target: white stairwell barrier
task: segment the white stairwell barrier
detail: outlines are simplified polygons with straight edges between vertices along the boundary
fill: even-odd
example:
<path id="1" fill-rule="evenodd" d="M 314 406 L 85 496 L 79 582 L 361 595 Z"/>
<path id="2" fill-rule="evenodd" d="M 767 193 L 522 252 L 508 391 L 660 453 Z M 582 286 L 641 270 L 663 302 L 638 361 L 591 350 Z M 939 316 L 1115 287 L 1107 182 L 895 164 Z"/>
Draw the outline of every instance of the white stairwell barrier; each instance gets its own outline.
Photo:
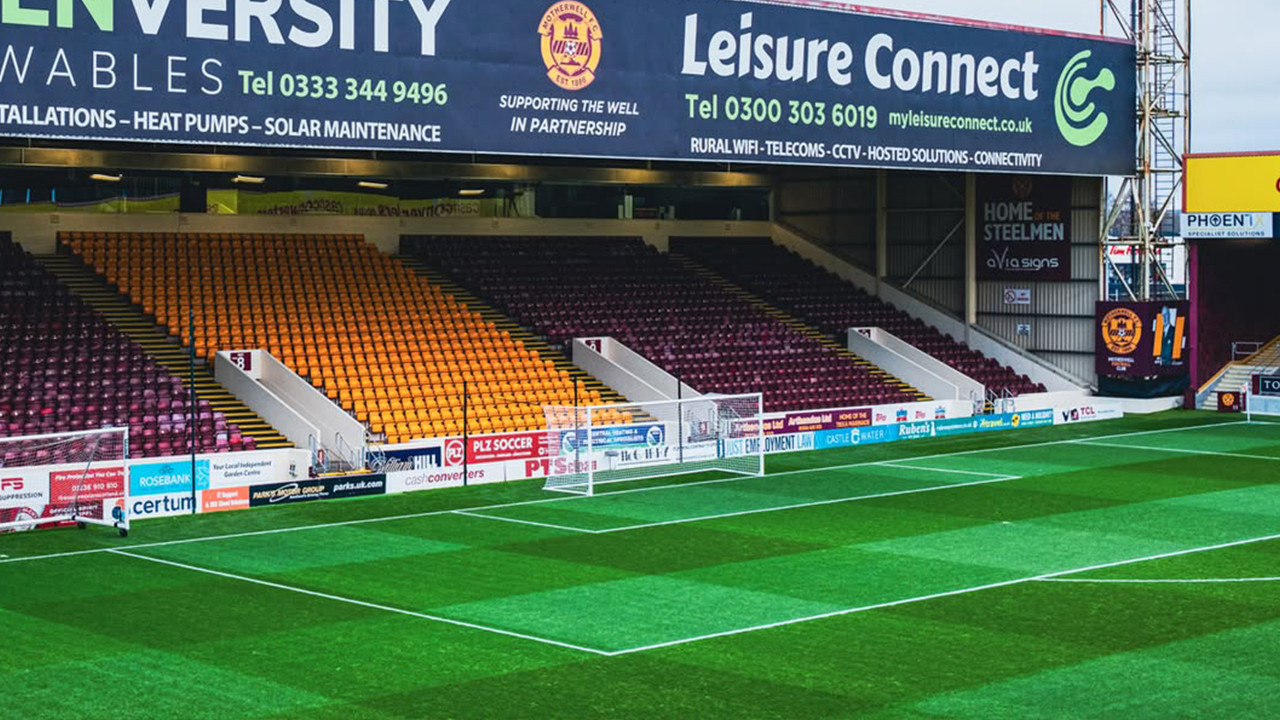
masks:
<path id="1" fill-rule="evenodd" d="M 774 223 L 772 238 L 774 242 L 832 272 L 878 298 L 937 328 L 952 338 L 1045 386 L 1049 392 L 1084 392 L 1086 383 L 1083 379 L 1071 378 L 1062 370 L 994 336 L 977 326 L 967 326 L 962 320 L 939 309 L 886 282 L 879 282 L 874 276 L 808 239 L 791 227 Z"/>
<path id="2" fill-rule="evenodd" d="M 986 390 L 984 385 L 881 328 L 853 328 L 848 331 L 848 346 L 849 350 L 928 395 L 936 400 L 959 400 L 972 402 L 985 400 Z"/>
<path id="3" fill-rule="evenodd" d="M 577 366 L 633 402 L 645 402 L 697 397 L 701 395 L 697 390 L 681 382 L 673 375 L 611 337 L 577 338 L 572 345 L 572 361 Z"/>
<path id="4" fill-rule="evenodd" d="M 364 425 L 268 352 L 262 350 L 220 351 L 215 360 L 215 378 L 247 406 L 280 431 L 299 448 L 324 449 L 324 455 L 315 458 L 321 466 L 342 464 L 354 467 L 341 469 L 363 469 L 366 449 Z"/>

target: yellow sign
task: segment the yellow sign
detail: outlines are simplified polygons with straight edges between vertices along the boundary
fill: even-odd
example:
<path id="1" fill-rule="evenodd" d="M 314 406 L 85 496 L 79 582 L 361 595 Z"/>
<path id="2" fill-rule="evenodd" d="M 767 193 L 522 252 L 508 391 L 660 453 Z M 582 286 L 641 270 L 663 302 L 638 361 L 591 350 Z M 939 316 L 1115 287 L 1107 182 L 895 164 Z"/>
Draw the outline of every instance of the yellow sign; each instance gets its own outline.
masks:
<path id="1" fill-rule="evenodd" d="M 539 25 L 542 55 L 550 80 L 564 90 L 575 91 L 584 89 L 595 80 L 602 49 L 602 33 L 601 26 L 589 7 L 579 1 L 556 2 L 548 9 Z"/>
<path id="2" fill-rule="evenodd" d="M 1185 211 L 1193 213 L 1248 212 L 1280 212 L 1280 154 L 1244 154 L 1246 155 L 1190 156 L 1186 159 L 1185 180 L 1186 184 Z"/>

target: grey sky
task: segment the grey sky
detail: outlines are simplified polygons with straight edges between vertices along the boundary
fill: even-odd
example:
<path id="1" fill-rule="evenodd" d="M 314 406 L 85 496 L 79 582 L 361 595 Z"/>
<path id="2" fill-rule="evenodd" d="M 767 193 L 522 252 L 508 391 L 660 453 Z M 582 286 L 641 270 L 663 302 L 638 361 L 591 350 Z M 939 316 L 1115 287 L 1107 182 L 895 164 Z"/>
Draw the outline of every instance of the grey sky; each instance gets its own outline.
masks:
<path id="1" fill-rule="evenodd" d="M 1280 150 L 1280 40 L 1274 33 L 1280 26 L 1280 0 L 1193 0 L 1193 152 L 1223 152 Z M 1099 21 L 1098 0 L 859 0 L 857 4 L 1097 34 Z"/>

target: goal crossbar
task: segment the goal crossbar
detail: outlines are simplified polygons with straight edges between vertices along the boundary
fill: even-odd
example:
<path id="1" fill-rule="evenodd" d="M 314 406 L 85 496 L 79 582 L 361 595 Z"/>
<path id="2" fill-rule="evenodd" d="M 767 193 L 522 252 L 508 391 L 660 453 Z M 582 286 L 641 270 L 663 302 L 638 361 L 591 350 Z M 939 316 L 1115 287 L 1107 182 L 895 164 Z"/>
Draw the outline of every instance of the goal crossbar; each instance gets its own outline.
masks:
<path id="1" fill-rule="evenodd" d="M 128 428 L 105 428 L 93 430 L 0 438 L 0 532 L 31 529 L 41 526 L 68 522 L 111 527 L 126 535 L 130 527 L 125 505 L 129 490 L 127 462 L 129 437 Z"/>
<path id="2" fill-rule="evenodd" d="M 762 399 L 759 393 L 742 395 L 710 395 L 684 399 L 588 406 L 546 406 L 548 469 L 545 490 L 593 496 L 598 485 L 709 471 L 746 475 L 763 475 L 763 446 Z"/>

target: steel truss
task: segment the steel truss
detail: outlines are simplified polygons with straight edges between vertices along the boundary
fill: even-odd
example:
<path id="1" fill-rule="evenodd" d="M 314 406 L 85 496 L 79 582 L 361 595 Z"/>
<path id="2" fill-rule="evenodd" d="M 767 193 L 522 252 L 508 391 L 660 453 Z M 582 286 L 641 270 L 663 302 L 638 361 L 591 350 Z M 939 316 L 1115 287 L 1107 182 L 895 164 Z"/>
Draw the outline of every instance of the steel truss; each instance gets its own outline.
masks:
<path id="1" fill-rule="evenodd" d="M 1134 42 L 1137 48 L 1139 98 L 1137 111 L 1139 132 L 1134 177 L 1124 179 L 1105 216 L 1101 236 L 1101 298 L 1108 299 L 1109 278 L 1117 277 L 1131 300 L 1148 300 L 1161 297 L 1179 298 L 1160 257 L 1180 244 L 1177 225 L 1184 179 L 1184 161 L 1191 147 L 1191 0 L 1130 0 L 1127 13 L 1120 8 L 1125 0 L 1099 0 L 1102 33 L 1118 28 L 1120 34 Z M 1142 269 L 1137 287 L 1129 283 L 1109 255 L 1110 247 L 1131 247 Z"/>

